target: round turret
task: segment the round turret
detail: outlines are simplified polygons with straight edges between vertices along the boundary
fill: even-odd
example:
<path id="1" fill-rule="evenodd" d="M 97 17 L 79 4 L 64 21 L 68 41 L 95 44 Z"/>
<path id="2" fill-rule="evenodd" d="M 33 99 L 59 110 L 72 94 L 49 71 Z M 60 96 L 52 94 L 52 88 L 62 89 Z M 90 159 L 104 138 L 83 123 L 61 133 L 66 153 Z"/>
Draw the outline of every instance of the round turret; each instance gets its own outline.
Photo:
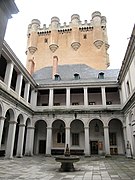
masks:
<path id="1" fill-rule="evenodd" d="M 106 18 L 107 17 L 103 16 L 101 18 L 101 26 L 104 27 L 102 26 L 106 27 Z"/>
<path id="2" fill-rule="evenodd" d="M 40 21 L 38 19 L 34 19 L 31 21 L 31 25 L 32 31 L 37 31 L 40 26 Z"/>
<path id="3" fill-rule="evenodd" d="M 55 16 L 51 18 L 51 25 L 52 29 L 57 29 L 59 27 L 60 21 L 58 17 Z"/>
<path id="4" fill-rule="evenodd" d="M 92 13 L 92 19 L 96 17 L 101 17 L 101 13 L 98 11 L 96 11 Z"/>
<path id="5" fill-rule="evenodd" d="M 93 24 L 95 27 L 100 26 L 101 26 L 101 13 L 98 11 L 96 11 L 92 13 L 92 16 Z"/>
<path id="6" fill-rule="evenodd" d="M 80 16 L 77 14 L 73 14 L 71 17 L 71 21 L 73 25 L 78 25 L 80 21 Z"/>

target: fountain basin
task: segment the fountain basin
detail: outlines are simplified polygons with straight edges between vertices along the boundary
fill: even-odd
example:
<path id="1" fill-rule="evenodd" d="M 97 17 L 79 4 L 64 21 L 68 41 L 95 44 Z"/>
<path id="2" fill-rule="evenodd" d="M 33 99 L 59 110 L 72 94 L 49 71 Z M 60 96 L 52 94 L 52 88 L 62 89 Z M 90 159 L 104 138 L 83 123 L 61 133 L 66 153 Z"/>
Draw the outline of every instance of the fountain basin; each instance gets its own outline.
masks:
<path id="1" fill-rule="evenodd" d="M 61 163 L 61 167 L 60 167 L 59 171 L 64 172 L 71 172 L 75 171 L 75 169 L 73 163 L 78 162 L 80 159 L 80 157 L 76 156 L 71 156 L 73 155 L 69 156 L 68 156 L 62 155 L 64 156 L 59 156 L 55 157 L 55 159 L 56 161 Z"/>

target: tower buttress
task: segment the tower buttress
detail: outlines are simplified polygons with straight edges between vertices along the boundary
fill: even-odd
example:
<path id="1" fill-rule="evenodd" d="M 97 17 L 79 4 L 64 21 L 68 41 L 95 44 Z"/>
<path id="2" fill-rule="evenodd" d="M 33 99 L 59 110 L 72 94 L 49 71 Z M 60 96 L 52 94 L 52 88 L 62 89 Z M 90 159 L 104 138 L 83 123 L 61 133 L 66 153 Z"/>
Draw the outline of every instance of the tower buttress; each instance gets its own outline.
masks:
<path id="1" fill-rule="evenodd" d="M 33 56 L 36 51 L 37 51 L 37 47 L 38 35 L 37 33 L 39 28 L 40 28 L 40 21 L 38 19 L 34 19 L 30 22 L 32 23 L 28 26 L 28 34 L 27 49 L 27 62 L 26 67 L 27 65 L 27 69 L 31 75 L 32 72 L 34 72 L 34 69 L 33 69 L 35 65 L 35 62 L 33 61 L 34 57 L 35 56 Z"/>
<path id="2" fill-rule="evenodd" d="M 59 47 L 58 44 L 58 30 L 60 23 L 59 22 L 59 18 L 57 17 L 52 17 L 51 20 L 51 32 L 50 39 L 50 43 L 49 47 L 52 52 L 54 53 L 57 49 Z"/>
<path id="3" fill-rule="evenodd" d="M 71 17 L 71 21 L 72 33 L 72 37 L 71 46 L 75 51 L 81 46 L 79 38 L 80 38 L 79 33 L 79 28 L 80 18 L 78 14 L 73 14 Z"/>

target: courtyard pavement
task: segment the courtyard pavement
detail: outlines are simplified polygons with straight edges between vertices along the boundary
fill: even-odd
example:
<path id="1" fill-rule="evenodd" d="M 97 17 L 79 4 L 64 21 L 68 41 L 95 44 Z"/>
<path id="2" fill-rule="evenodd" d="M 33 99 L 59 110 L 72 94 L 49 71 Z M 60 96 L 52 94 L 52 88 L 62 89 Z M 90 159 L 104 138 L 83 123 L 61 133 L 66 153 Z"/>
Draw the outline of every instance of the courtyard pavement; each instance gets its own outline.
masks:
<path id="1" fill-rule="evenodd" d="M 60 163 L 59 162 L 55 162 L 55 158 L 53 157 L 38 156 L 34 156 L 32 157 L 14 158 L 11 160 L 5 159 L 1 157 L 0 158 L 0 180 L 54 180 L 114 180 L 118 179 L 127 180 L 135 180 L 135 160 L 126 158 L 121 156 L 114 156 L 109 158 L 99 157 L 97 157 L 99 156 L 86 158 L 82 156 L 80 161 L 75 163 L 74 164 L 76 171 L 74 172 L 59 172 Z"/>

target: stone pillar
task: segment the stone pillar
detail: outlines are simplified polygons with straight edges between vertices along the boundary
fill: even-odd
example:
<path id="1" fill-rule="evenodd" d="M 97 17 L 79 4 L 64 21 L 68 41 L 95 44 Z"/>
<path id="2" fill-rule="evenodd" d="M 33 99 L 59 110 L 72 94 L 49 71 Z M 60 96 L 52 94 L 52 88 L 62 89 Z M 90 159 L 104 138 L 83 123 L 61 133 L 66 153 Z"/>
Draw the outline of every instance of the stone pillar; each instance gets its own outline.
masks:
<path id="1" fill-rule="evenodd" d="M 131 127 L 131 131 L 132 145 L 132 156 L 134 160 L 135 158 L 135 126 L 134 128 L 135 124 L 135 120 L 133 119 L 133 115 L 132 117 L 132 122 Z"/>
<path id="2" fill-rule="evenodd" d="M 46 154 L 47 156 L 51 156 L 52 140 L 52 127 L 47 127 L 47 134 L 46 147 Z"/>
<path id="3" fill-rule="evenodd" d="M 129 153 L 127 151 L 127 139 L 126 130 L 126 126 L 123 126 L 123 130 L 124 140 L 124 146 L 126 155 L 127 157 Z"/>
<path id="4" fill-rule="evenodd" d="M 8 91 L 10 88 L 12 78 L 13 68 L 14 66 L 12 62 L 9 62 L 7 65 L 5 75 L 4 81 L 7 86 Z"/>
<path id="5" fill-rule="evenodd" d="M 85 153 L 84 151 L 85 155 L 86 156 L 90 156 L 90 150 L 89 137 L 89 127 L 86 127 L 84 128 L 85 132 Z"/>
<path id="6" fill-rule="evenodd" d="M 110 148 L 109 135 L 109 127 L 108 126 L 104 126 L 104 136 L 105 150 L 105 154 L 106 156 L 110 156 Z"/>
<path id="7" fill-rule="evenodd" d="M 106 98 L 105 87 L 103 87 L 105 86 L 101 87 L 102 101 L 102 105 L 105 106 L 106 104 Z"/>
<path id="8" fill-rule="evenodd" d="M 24 95 L 24 99 L 28 102 L 29 94 L 30 87 L 30 83 L 28 81 L 25 85 Z"/>
<path id="9" fill-rule="evenodd" d="M 5 117 L 1 116 L 0 119 L 0 150 L 1 148 L 1 143 L 2 139 L 3 129 L 4 125 Z"/>
<path id="10" fill-rule="evenodd" d="M 15 138 L 16 124 L 18 122 L 13 121 L 9 121 L 9 126 L 8 135 L 6 148 L 6 152 L 5 157 L 8 158 L 12 158 L 13 157 L 13 153 L 14 143 Z"/>
<path id="11" fill-rule="evenodd" d="M 66 106 L 69 107 L 70 105 L 70 88 L 66 88 Z"/>
<path id="12" fill-rule="evenodd" d="M 34 129 L 36 128 L 32 127 L 27 127 L 26 141 L 25 151 L 25 155 L 28 156 L 32 156 L 33 154 L 33 149 L 34 135 Z"/>
<path id="13" fill-rule="evenodd" d="M 70 127 L 65 127 L 65 134 L 66 134 L 65 138 L 66 136 L 65 141 L 65 148 L 68 143 L 68 145 L 69 149 L 71 145 L 70 142 Z"/>
<path id="14" fill-rule="evenodd" d="M 16 156 L 18 157 L 22 157 L 23 152 L 24 138 L 25 128 L 25 124 L 19 124 L 19 132 L 17 146 L 17 152 Z"/>
<path id="15" fill-rule="evenodd" d="M 53 89 L 51 88 L 49 92 L 49 107 L 52 108 L 53 106 Z"/>
<path id="16" fill-rule="evenodd" d="M 34 107 L 37 105 L 37 90 L 32 90 L 31 94 L 31 98 L 30 102 L 33 108 Z"/>
<path id="17" fill-rule="evenodd" d="M 87 108 L 88 104 L 88 91 L 87 93 L 88 88 L 86 87 L 84 87 L 84 106 L 86 106 Z"/>
<path id="18" fill-rule="evenodd" d="M 17 78 L 16 87 L 15 91 L 17 92 L 18 96 L 20 96 L 21 92 L 22 83 L 23 77 L 24 76 L 20 73 L 21 74 L 18 74 Z"/>

